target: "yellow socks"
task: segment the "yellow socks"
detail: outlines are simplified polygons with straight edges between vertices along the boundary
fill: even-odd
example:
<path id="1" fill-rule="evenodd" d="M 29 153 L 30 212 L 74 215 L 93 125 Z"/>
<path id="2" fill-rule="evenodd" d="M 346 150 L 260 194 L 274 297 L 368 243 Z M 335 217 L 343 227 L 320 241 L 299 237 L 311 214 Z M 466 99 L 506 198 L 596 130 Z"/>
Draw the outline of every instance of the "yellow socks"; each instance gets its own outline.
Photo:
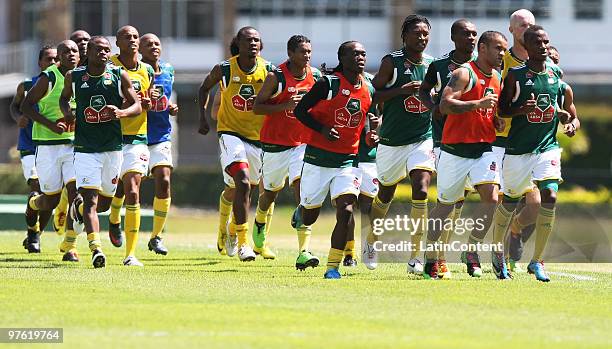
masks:
<path id="1" fill-rule="evenodd" d="M 126 205 L 125 224 L 126 246 L 126 253 L 125 257 L 134 256 L 135 251 L 138 239 L 138 235 L 140 226 L 140 207 L 139 203 L 134 205 Z"/>
<path id="2" fill-rule="evenodd" d="M 262 211 L 258 204 L 256 211 L 255 222 L 260 224 L 264 224 L 266 223 L 267 211 Z"/>
<path id="3" fill-rule="evenodd" d="M 28 230 L 31 230 L 35 232 L 40 232 L 40 225 L 38 221 L 32 226 L 27 225 L 29 226 L 27 226 Z"/>
<path id="4" fill-rule="evenodd" d="M 30 198 L 28 202 L 30 208 L 38 212 L 39 208 L 36 204 L 36 200 L 43 195 L 41 194 L 37 195 L 35 195 Z"/>
<path id="5" fill-rule="evenodd" d="M 513 211 L 509 211 L 505 208 L 503 204 L 499 204 L 496 209 L 493 218 L 493 244 L 503 243 L 505 236 L 513 214 Z"/>
<path id="6" fill-rule="evenodd" d="M 153 201 L 153 206 L 154 212 L 152 233 L 150 238 L 152 239 L 160 235 L 165 225 L 167 217 L 171 202 L 171 198 L 170 197 L 163 199 L 155 197 Z"/>
<path id="7" fill-rule="evenodd" d="M 232 209 L 232 202 L 226 200 L 223 196 L 223 192 L 222 192 L 219 199 L 219 235 L 225 235 L 226 228 Z"/>
<path id="8" fill-rule="evenodd" d="M 238 246 L 248 245 L 247 239 L 248 229 L 248 223 L 243 223 L 245 224 L 236 224 L 234 225 L 235 231 L 238 237 Z"/>
<path id="9" fill-rule="evenodd" d="M 110 211 L 109 218 L 109 222 L 112 224 L 117 224 L 121 223 L 121 218 L 120 214 L 121 206 L 122 208 L 124 202 L 125 196 L 119 198 L 115 197 L 112 198 Z M 127 212 L 126 215 L 127 217 Z"/>
<path id="10" fill-rule="evenodd" d="M 440 237 L 440 242 L 444 244 L 448 244 L 453 232 L 456 218 L 457 208 L 453 208 L 447 219 L 450 219 L 453 223 L 451 227 L 448 227 L 446 223 L 443 226 L 443 231 Z M 437 258 L 441 260 L 446 260 L 445 255 L 445 249 L 441 249 L 441 251 L 438 251 L 438 255 Z M 428 245 L 430 242 L 430 240 L 427 240 Z"/>
<path id="11" fill-rule="evenodd" d="M 426 250 L 425 253 L 425 259 L 428 260 L 434 260 L 439 258 L 439 252 L 434 250 Z M 432 240 L 426 239 L 426 245 L 432 245 L 437 242 Z M 413 258 L 415 257 L 410 257 Z"/>
<path id="12" fill-rule="evenodd" d="M 68 198 L 67 189 L 68 188 L 64 187 L 61 194 L 59 202 L 55 209 L 54 216 L 54 223 L 56 230 L 58 228 L 57 233 L 61 235 L 65 229 L 66 218 L 68 207 Z"/>
<path id="13" fill-rule="evenodd" d="M 275 206 L 275 204 L 273 201 L 267 211 L 266 218 L 266 231 L 269 232 L 273 214 Z"/>
<path id="14" fill-rule="evenodd" d="M 521 216 L 522 215 L 518 214 L 511 220 L 510 227 L 511 233 L 515 235 L 519 235 L 521 232 L 527 225 L 524 224 L 520 222 L 520 218 Z"/>
<path id="15" fill-rule="evenodd" d="M 333 269 L 338 269 L 338 268 L 343 256 L 343 250 L 332 248 L 331 247 L 329 253 L 328 257 L 327 268 L 328 270 Z"/>
<path id="16" fill-rule="evenodd" d="M 391 203 L 384 203 L 379 199 L 378 194 L 374 199 L 372 203 L 370 214 L 370 220 L 379 219 L 379 218 L 383 218 L 386 216 L 389 209 Z"/>
<path id="17" fill-rule="evenodd" d="M 77 247 L 76 242 L 77 236 L 76 232 L 72 229 L 68 229 L 65 234 L 64 239 L 60 247 L 60 251 L 63 252 L 67 252 L 71 250 L 76 250 Z"/>
<path id="18" fill-rule="evenodd" d="M 540 261 L 546 245 L 548 238 L 551 233 L 553 229 L 554 222 L 555 216 L 555 208 L 550 209 L 544 207 L 540 207 L 536 221 L 536 236 L 534 253 L 532 261 Z"/>
<path id="19" fill-rule="evenodd" d="M 312 229 L 310 226 L 306 226 L 302 225 L 296 229 L 297 231 L 298 238 L 299 252 L 306 251 L 310 250 L 309 249 L 310 241 Z"/>
<path id="20" fill-rule="evenodd" d="M 415 231 L 411 233 L 411 243 L 415 247 L 411 252 L 411 259 L 416 257 L 421 251 L 420 247 L 420 243 L 423 235 L 427 230 L 427 215 L 428 217 L 427 199 L 423 200 L 412 200 L 411 207 L 410 215 L 412 220 L 419 223 Z"/>
<path id="21" fill-rule="evenodd" d="M 354 259 L 355 255 L 355 240 L 349 240 L 351 241 L 347 241 L 345 246 L 344 253 L 345 256 L 348 255 L 352 256 Z"/>
<path id="22" fill-rule="evenodd" d="M 97 249 L 101 248 L 101 242 L 100 237 L 98 232 L 94 232 L 92 233 L 88 233 L 87 235 L 87 239 L 89 244 L 89 248 L 92 252 L 96 250 Z"/>

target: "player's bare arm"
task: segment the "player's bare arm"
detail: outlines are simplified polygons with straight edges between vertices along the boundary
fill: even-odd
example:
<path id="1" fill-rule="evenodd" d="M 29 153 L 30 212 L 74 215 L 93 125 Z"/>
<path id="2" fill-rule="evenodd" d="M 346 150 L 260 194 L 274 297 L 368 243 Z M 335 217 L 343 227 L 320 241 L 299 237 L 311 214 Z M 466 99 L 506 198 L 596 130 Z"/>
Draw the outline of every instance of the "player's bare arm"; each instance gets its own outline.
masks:
<path id="1" fill-rule="evenodd" d="M 392 58 L 388 56 L 383 58 L 380 68 L 372 81 L 373 86 L 376 90 L 373 100 L 373 103 L 382 103 L 398 95 L 409 95 L 418 93 L 421 83 L 420 81 L 412 81 L 397 88 L 387 89 L 386 85 L 392 80 L 394 67 L 393 66 Z"/>
<path id="2" fill-rule="evenodd" d="M 30 90 L 26 96 L 21 106 L 24 115 L 32 120 L 41 124 L 57 134 L 62 134 L 65 130 L 52 121 L 40 114 L 34 107 L 45 95 L 47 93 L 49 82 L 47 76 L 43 74 L 39 78 L 34 86 Z"/>
<path id="3" fill-rule="evenodd" d="M 19 128 L 23 128 L 27 126 L 29 120 L 21 111 L 21 104 L 23 101 L 25 96 L 25 92 L 24 83 L 22 82 L 17 85 L 16 95 L 14 95 L 10 105 L 9 111 L 11 116 L 17 123 Z"/>
<path id="4" fill-rule="evenodd" d="M 516 107 L 512 107 L 512 102 L 516 93 L 516 80 L 512 71 L 509 71 L 504 81 L 500 98 L 498 111 L 501 117 L 508 118 L 521 115 L 524 115 L 535 110 L 536 104 L 534 93 L 531 94 L 530 99 L 525 102 L 522 106 Z"/>
<path id="5" fill-rule="evenodd" d="M 329 90 L 328 82 L 327 79 L 319 79 L 308 93 L 304 95 L 302 99 L 298 104 L 294 110 L 294 113 L 297 119 L 305 125 L 316 132 L 323 134 L 327 139 L 331 141 L 339 139 L 339 132 L 332 126 L 327 126 L 322 124 L 316 120 L 310 115 L 309 110 L 313 107 L 320 101 L 324 100 Z"/>
<path id="6" fill-rule="evenodd" d="M 124 109 L 117 108 L 114 112 L 116 118 L 120 118 L 137 116 L 142 113 L 142 106 L 139 102 L 137 94 L 132 85 L 131 81 L 127 72 L 122 70 L 121 73 L 121 86 L 123 95 L 125 99 L 124 105 L 128 107 Z"/>
<path id="7" fill-rule="evenodd" d="M 301 99 L 301 96 L 295 95 L 285 103 L 277 104 L 268 103 L 268 102 L 278 90 L 278 81 L 274 72 L 269 72 L 260 91 L 257 95 L 254 104 L 253 110 L 255 114 L 262 115 L 268 115 L 286 110 L 293 110 Z"/>
<path id="8" fill-rule="evenodd" d="M 573 101 L 573 92 L 572 88 L 568 85 L 565 90 L 564 95 L 564 99 L 563 110 L 559 111 L 559 118 L 562 124 L 564 124 L 564 133 L 570 137 L 574 136 L 580 127 L 580 122 L 578 118 L 576 108 Z"/>
<path id="9" fill-rule="evenodd" d="M 443 114 L 460 114 L 480 108 L 490 109 L 495 107 L 498 100 L 496 94 L 490 94 L 478 100 L 466 101 L 459 100 L 462 94 L 468 86 L 469 82 L 469 71 L 465 68 L 459 68 L 453 72 L 447 86 L 445 88 L 442 93 L 440 104 L 440 112 Z"/>
<path id="10" fill-rule="evenodd" d="M 439 110 L 439 105 L 435 104 L 433 99 L 432 90 L 436 85 L 430 81 L 436 81 L 436 68 L 432 63 L 428 68 L 425 77 L 420 86 L 418 92 L 420 101 L 429 109 L 432 110 L 432 117 L 439 118 L 443 116 Z"/>
<path id="11" fill-rule="evenodd" d="M 70 100 L 73 96 L 72 81 L 72 70 L 66 73 L 64 80 L 64 85 L 60 96 L 59 103 L 60 111 L 62 112 L 63 116 L 67 123 L 71 123 L 75 121 L 75 116 L 72 112 L 70 105 Z"/>
<path id="12" fill-rule="evenodd" d="M 203 135 L 205 135 L 210 131 L 210 127 L 206 118 L 206 110 L 208 102 L 210 89 L 211 90 L 215 85 L 221 81 L 222 77 L 221 67 L 217 63 L 206 77 L 200 86 L 198 93 L 198 104 L 200 115 L 200 123 L 198 132 Z"/>

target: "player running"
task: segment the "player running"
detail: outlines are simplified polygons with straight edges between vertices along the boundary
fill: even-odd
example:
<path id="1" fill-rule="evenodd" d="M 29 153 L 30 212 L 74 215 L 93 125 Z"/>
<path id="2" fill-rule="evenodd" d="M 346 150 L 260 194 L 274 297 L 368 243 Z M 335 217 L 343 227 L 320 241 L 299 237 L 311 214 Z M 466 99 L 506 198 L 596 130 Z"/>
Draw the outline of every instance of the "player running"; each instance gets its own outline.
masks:
<path id="1" fill-rule="evenodd" d="M 375 103 L 383 103 L 383 117 L 376 160 L 379 184 L 379 191 L 372 204 L 371 220 L 384 218 L 388 211 L 398 183 L 408 175 L 412 186 L 411 220 L 427 220 L 427 193 L 434 165 L 431 119 L 431 112 L 418 96 L 419 87 L 433 58 L 423 53 L 429 41 L 429 32 L 431 27 L 427 18 L 419 15 L 410 15 L 404 20 L 401 31 L 401 35 L 404 46 L 401 50 L 395 51 L 383 57 L 379 71 L 373 80 L 373 86 L 377 89 Z M 423 266 L 418 256 L 419 248 L 412 250 L 407 269 L 409 273 L 421 274 Z M 411 234 L 411 241 L 418 247 L 424 232 L 423 224 L 419 224 L 419 228 Z M 373 233 L 368 235 L 367 241 L 371 246 L 377 238 Z"/>
<path id="2" fill-rule="evenodd" d="M 436 158 L 440 157 L 440 148 L 445 119 L 447 117 L 440 113 L 439 107 L 440 99 L 442 92 L 448 83 L 453 71 L 465 64 L 476 59 L 476 57 L 473 53 L 476 46 L 478 36 L 476 26 L 466 19 L 461 19 L 454 22 L 451 27 L 451 38 L 456 48 L 442 57 L 433 61 L 429 67 L 422 83 L 419 89 L 419 97 L 427 107 L 432 110 L 432 133 L 434 144 L 434 153 Z M 438 277 L 450 278 L 452 275 L 446 264 L 445 250 L 441 250 L 438 255 Z M 455 205 L 448 218 L 454 221 L 460 219 L 463 206 L 465 200 L 460 200 Z M 448 244 L 452 236 L 453 229 L 444 229 L 441 238 L 441 243 Z M 466 197 L 470 189 L 466 182 L 466 190 L 464 194 Z M 433 88 L 436 94 L 433 97 L 431 91 Z"/>
<path id="3" fill-rule="evenodd" d="M 104 212 L 110 207 L 111 199 L 116 189 L 122 161 L 122 136 L 120 119 L 130 117 L 138 117 L 142 110 L 128 74 L 121 68 L 108 63 L 111 52 L 111 46 L 107 39 L 101 36 L 95 36 L 88 42 L 87 65 L 77 68 L 66 74 L 60 100 L 60 108 L 67 123 L 76 121 L 76 129 L 74 143 L 74 160 L 77 185 L 80 194 L 74 200 L 70 210 L 70 215 L 75 221 L 76 226 L 82 229 L 83 223 L 92 256 L 92 263 L 95 268 L 105 267 L 106 257 L 102 251 L 99 233 L 99 223 L 97 212 Z M 74 96 L 76 104 L 76 111 L 74 116 L 68 101 Z"/>
<path id="4" fill-rule="evenodd" d="M 482 224 L 474 227 L 468 240 L 470 250 L 462 253 L 462 260 L 467 266 L 468 275 L 479 278 L 482 274 L 478 253 L 474 248 L 483 241 L 491 223 L 491 218 L 498 200 L 499 169 L 496 157 L 490 145 L 495 141 L 495 130 L 503 128 L 503 121 L 497 118 L 497 103 L 501 88 L 501 77 L 498 71 L 507 47 L 507 40 L 501 33 L 494 31 L 485 31 L 478 40 L 478 58 L 455 70 L 443 92 L 440 101 L 440 113 L 447 115 L 442 135 L 440 156 L 437 160 L 438 174 L 438 204 L 432 212 L 426 243 L 431 246 L 438 241 L 442 232 L 442 225 L 435 223 L 444 221 L 452 211 L 455 203 L 463 199 L 466 178 L 479 194 L 483 205 L 477 217 L 482 217 Z M 425 253 L 426 262 L 423 274 L 426 278 L 438 279 L 438 255 L 436 249 L 428 249 Z M 496 276 L 501 279 L 511 278 L 504 263 L 503 250 L 494 254 L 493 265 Z M 494 243 L 503 241 L 503 236 L 494 238 Z"/>
<path id="5" fill-rule="evenodd" d="M 75 178 L 73 162 L 73 152 L 74 126 L 63 119 L 59 104 L 59 97 L 63 88 L 65 74 L 77 65 L 79 58 L 78 48 L 74 42 L 67 40 L 60 43 L 57 48 L 59 63 L 51 65 L 39 75 L 35 85 L 29 91 L 22 104 L 22 110 L 27 117 L 34 121 L 32 137 L 37 146 L 36 153 L 36 164 L 42 195 L 34 192 L 29 195 L 26 211 L 26 218 L 29 227 L 36 223 L 39 211 L 45 211 L 50 212 L 58 205 L 63 187 L 66 186 L 69 200 L 74 198 L 76 194 Z M 64 255 L 64 261 L 79 261 L 75 249 L 69 254 Z M 71 220 L 67 219 L 68 232 L 74 233 Z M 28 236 L 29 244 L 34 240 L 38 243 L 39 237 L 32 237 Z"/>
<path id="6" fill-rule="evenodd" d="M 505 117 L 512 117 L 511 126 L 506 145 L 503 170 L 504 182 L 504 199 L 495 212 L 495 235 L 503 235 L 509 226 L 512 215 L 519 200 L 535 183 L 541 194 L 541 204 L 537 215 L 535 232 L 536 237 L 534 254 L 528 266 L 528 272 L 535 275 L 536 279 L 543 282 L 551 281 L 544 269 L 542 256 L 554 224 L 556 195 L 561 178 L 561 150 L 556 138 L 556 133 L 559 122 L 564 123 L 564 133 L 572 137 L 580 126 L 573 109 L 570 113 L 560 108 L 557 103 L 558 97 L 561 93 L 559 71 L 548 59 L 549 38 L 547 33 L 541 26 L 533 25 L 524 32 L 524 43 L 529 57 L 525 65 L 510 69 L 505 80 L 500 102 L 500 114 Z"/>
<path id="7" fill-rule="evenodd" d="M 166 255 L 168 251 L 162 242 L 161 234 L 165 225 L 171 201 L 171 173 L 173 168 L 171 134 L 172 129 L 170 115 L 176 116 L 178 112 L 178 105 L 171 103 L 171 96 L 174 80 L 174 69 L 171 64 L 160 60 L 162 46 L 159 38 L 154 34 L 149 33 L 141 36 L 139 48 L 143 62 L 149 64 L 155 72 L 153 87 L 157 92 L 157 98 L 151 97 L 151 108 L 147 113 L 147 138 L 150 155 L 149 164 L 149 171 L 153 176 L 155 183 L 155 196 L 153 202 L 154 215 L 153 220 L 153 228 L 148 245 L 148 249 L 158 254 Z"/>
<path id="8" fill-rule="evenodd" d="M 88 44 L 90 37 L 89 33 L 84 30 L 75 30 L 70 36 L 70 40 L 76 43 L 79 49 L 79 56 L 80 58 L 78 66 L 83 66 L 87 64 L 87 50 Z"/>
<path id="9" fill-rule="evenodd" d="M 27 184 L 30 188 L 30 192 L 40 192 L 40 186 L 35 165 L 35 159 L 36 145 L 32 139 L 33 121 L 23 114 L 21 109 L 21 105 L 27 93 L 36 82 L 39 76 L 35 76 L 30 79 L 19 83 L 17 87 L 17 91 L 10 104 L 10 114 L 17 124 L 19 128 L 19 132 L 17 150 L 19 150 L 23 174 Z M 23 246 L 31 253 L 36 253 L 40 252 L 39 236 L 41 232 L 47 224 L 50 218 L 51 211 L 39 211 L 34 225 L 31 229 L 27 223 L 27 235 L 23 242 Z M 46 44 L 40 49 L 38 59 L 38 65 L 41 72 L 57 62 L 57 49 Z M 26 219 L 26 222 L 30 221 L 30 219 Z M 27 238 L 31 235 L 32 239 Z"/>
<path id="10" fill-rule="evenodd" d="M 323 76 L 302 99 L 295 108 L 296 118 L 311 130 L 305 151 L 300 188 L 301 201 L 298 213 L 294 215 L 295 226 L 311 226 L 317 219 L 324 200 L 329 192 L 332 202 L 336 208 L 336 224 L 331 236 L 331 246 L 328 257 L 327 270 L 323 276 L 327 279 L 339 279 L 341 276 L 338 269 L 342 259 L 348 236 L 354 233 L 354 224 L 353 208 L 359 195 L 360 173 L 356 166 L 360 135 L 366 122 L 367 114 L 372 102 L 373 88 L 363 74 L 366 61 L 366 50 L 360 42 L 349 41 L 342 44 L 338 50 L 339 65 L 333 70 L 333 74 Z"/>
<path id="11" fill-rule="evenodd" d="M 293 190 L 297 206 L 300 201 L 300 179 L 303 163 L 307 130 L 295 117 L 293 110 L 301 99 L 312 87 L 321 76 L 321 71 L 309 65 L 312 52 L 310 40 L 302 35 L 294 35 L 288 40 L 287 47 L 288 60 L 267 75 L 265 82 L 255 100 L 253 112 L 260 115 L 265 114 L 260 136 L 263 151 L 262 172 L 264 192 L 259 198 L 253 230 L 254 251 L 265 258 L 274 259 L 275 255 L 267 246 L 266 240 L 270 227 L 270 220 L 274 207 L 274 202 L 278 193 L 284 187 L 287 177 Z M 309 251 L 311 228 L 307 226 L 301 226 L 297 228 L 298 242 L 298 255 L 295 267 L 302 270 L 309 266 L 316 267 L 320 260 Z"/>
<path id="12" fill-rule="evenodd" d="M 234 256 L 237 252 L 241 261 L 255 261 L 255 253 L 248 243 L 248 213 L 251 187 L 259 183 L 261 171 L 261 158 L 260 131 L 264 118 L 254 114 L 253 109 L 254 99 L 261 89 L 267 74 L 275 68 L 259 56 L 262 46 L 259 32 L 254 27 L 242 27 L 237 34 L 235 40 L 239 53 L 228 60 L 214 66 L 199 88 L 200 125 L 199 132 L 204 135 L 211 129 L 205 116 L 210 89 L 218 82 L 221 90 L 221 103 L 218 114 L 217 130 L 219 137 L 221 165 L 226 186 L 220 197 L 219 209 L 220 217 L 217 246 L 220 253 Z M 229 236 L 223 240 L 227 229 Z M 232 220 L 228 219 L 233 211 Z"/>

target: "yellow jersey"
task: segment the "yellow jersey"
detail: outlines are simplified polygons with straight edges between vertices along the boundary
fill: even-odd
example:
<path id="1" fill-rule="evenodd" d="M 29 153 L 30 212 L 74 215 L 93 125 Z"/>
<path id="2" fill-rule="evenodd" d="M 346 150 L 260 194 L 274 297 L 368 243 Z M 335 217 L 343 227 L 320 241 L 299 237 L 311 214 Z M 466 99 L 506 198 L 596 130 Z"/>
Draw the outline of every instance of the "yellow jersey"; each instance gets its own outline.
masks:
<path id="1" fill-rule="evenodd" d="M 268 73 L 274 69 L 273 65 L 262 58 L 258 56 L 255 67 L 249 72 L 245 72 L 238 66 L 238 56 L 234 56 L 219 64 L 222 72 L 222 78 L 220 82 L 221 99 L 217 119 L 218 119 L 217 130 L 219 134 L 231 134 L 237 136 L 246 141 L 258 144 L 260 139 L 260 130 L 263 124 L 264 116 L 254 114 L 252 110 L 256 95 L 260 90 Z"/>
<path id="2" fill-rule="evenodd" d="M 141 97 L 146 96 L 154 78 L 154 70 L 149 64 L 139 61 L 136 69 L 128 69 L 122 64 L 118 58 L 118 54 L 111 57 L 111 62 L 116 66 L 120 67 L 127 72 L 136 93 Z M 143 110 L 139 116 L 120 119 L 124 145 L 125 144 L 147 144 L 147 111 Z"/>
<path id="3" fill-rule="evenodd" d="M 509 69 L 520 66 L 525 64 L 525 61 L 522 60 L 514 55 L 511 48 L 507 50 L 503 58 L 501 70 L 501 75 L 503 80 L 507 76 Z M 506 124 L 504 130 L 501 132 L 496 132 L 497 139 L 493 144 L 494 146 L 498 146 L 505 147 L 505 140 L 508 135 L 510 129 L 511 123 L 511 119 L 506 119 Z"/>

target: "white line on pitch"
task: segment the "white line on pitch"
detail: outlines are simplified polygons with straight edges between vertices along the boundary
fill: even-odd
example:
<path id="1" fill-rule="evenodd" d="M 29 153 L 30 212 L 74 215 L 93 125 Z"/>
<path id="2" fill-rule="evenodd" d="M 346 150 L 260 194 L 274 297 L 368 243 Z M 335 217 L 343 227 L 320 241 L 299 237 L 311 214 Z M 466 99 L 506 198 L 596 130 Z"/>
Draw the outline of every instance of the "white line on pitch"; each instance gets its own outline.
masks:
<path id="1" fill-rule="evenodd" d="M 548 272 L 548 274 L 566 277 L 572 278 L 576 280 L 583 281 L 595 281 L 596 279 L 592 277 L 583 275 L 580 275 L 562 272 Z"/>

